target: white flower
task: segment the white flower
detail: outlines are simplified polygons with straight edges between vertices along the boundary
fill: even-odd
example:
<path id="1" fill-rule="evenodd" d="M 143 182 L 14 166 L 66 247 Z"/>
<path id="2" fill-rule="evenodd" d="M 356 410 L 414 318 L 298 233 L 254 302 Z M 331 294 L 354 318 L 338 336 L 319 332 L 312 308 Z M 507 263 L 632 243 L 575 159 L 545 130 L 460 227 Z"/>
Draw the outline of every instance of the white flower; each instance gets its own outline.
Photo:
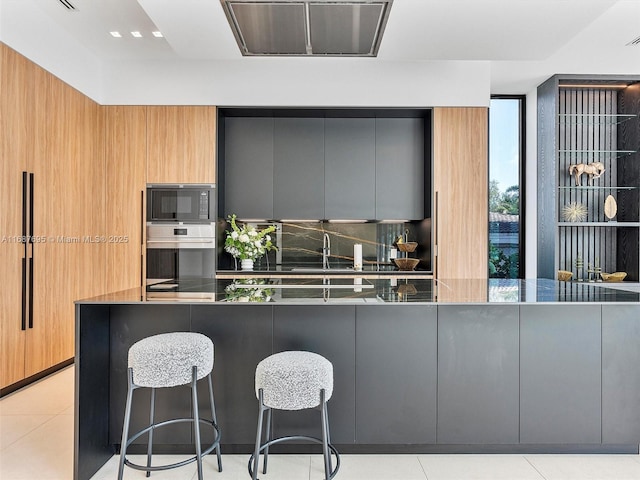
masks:
<path id="1" fill-rule="evenodd" d="M 271 237 L 270 235 L 266 235 L 265 238 L 267 242 L 271 241 Z"/>
<path id="2" fill-rule="evenodd" d="M 231 235 L 230 233 L 232 239 L 236 240 L 238 237 L 239 236 L 237 232 L 233 231 L 232 230 Z"/>
<path id="3" fill-rule="evenodd" d="M 249 236 L 246 234 L 241 234 L 239 237 L 239 241 L 244 243 L 248 243 L 249 241 Z"/>
<path id="4" fill-rule="evenodd" d="M 256 247 L 260 248 L 261 246 L 261 242 L 260 240 L 256 240 L 254 243 Z"/>
<path id="5" fill-rule="evenodd" d="M 256 236 L 257 234 L 258 233 L 254 230 L 256 229 L 252 229 L 247 233 L 251 236 Z"/>

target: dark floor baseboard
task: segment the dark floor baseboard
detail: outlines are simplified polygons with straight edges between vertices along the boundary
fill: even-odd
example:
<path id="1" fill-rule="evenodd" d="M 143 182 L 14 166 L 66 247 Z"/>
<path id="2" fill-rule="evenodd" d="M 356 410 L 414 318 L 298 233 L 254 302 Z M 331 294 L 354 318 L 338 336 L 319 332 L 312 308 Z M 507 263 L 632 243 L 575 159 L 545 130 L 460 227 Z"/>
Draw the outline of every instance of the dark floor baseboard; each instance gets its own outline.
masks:
<path id="1" fill-rule="evenodd" d="M 0 389 L 0 398 L 4 396 L 14 392 L 31 384 L 41 379 L 66 367 L 74 363 L 74 357 L 67 360 L 47 369 L 6 387 Z"/>

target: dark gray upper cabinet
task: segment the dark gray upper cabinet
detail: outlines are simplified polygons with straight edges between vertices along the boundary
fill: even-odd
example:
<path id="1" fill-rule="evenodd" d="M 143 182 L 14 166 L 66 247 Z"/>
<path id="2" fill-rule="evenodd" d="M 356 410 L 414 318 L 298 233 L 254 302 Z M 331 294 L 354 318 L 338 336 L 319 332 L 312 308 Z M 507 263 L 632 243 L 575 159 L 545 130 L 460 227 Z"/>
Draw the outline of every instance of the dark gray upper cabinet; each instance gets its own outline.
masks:
<path id="1" fill-rule="evenodd" d="M 375 118 L 326 118 L 325 124 L 325 219 L 375 219 Z"/>
<path id="2" fill-rule="evenodd" d="M 375 150 L 376 160 L 375 164 L 376 176 L 375 202 L 376 218 L 381 220 L 388 219 L 392 220 L 405 219 L 424 219 L 424 191 L 425 187 L 424 166 L 424 120 L 420 118 L 376 118 Z"/>
<path id="3" fill-rule="evenodd" d="M 273 218 L 274 167 L 274 119 L 266 117 L 230 117 L 225 120 L 225 215 L 234 213 L 240 218 L 252 218 L 269 219 Z"/>
<path id="4" fill-rule="evenodd" d="M 280 219 L 324 219 L 324 118 L 274 118 L 274 177 L 273 218 Z"/>

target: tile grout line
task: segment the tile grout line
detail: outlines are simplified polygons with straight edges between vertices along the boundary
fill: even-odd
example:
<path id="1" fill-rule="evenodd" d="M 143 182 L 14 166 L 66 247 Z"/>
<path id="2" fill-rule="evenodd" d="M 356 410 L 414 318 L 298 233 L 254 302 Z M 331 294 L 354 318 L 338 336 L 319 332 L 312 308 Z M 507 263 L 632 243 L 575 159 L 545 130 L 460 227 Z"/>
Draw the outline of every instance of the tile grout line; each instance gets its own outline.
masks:
<path id="1" fill-rule="evenodd" d="M 23 434 L 7 445 L 1 448 L 0 451 L 1 452 L 5 451 L 16 443 L 22 440 L 26 437 L 34 433 L 34 432 L 53 420 L 61 414 L 37 414 L 37 415 L 51 417 L 46 420 L 33 427 L 33 428 Z M 17 416 L 25 416 L 32 417 L 36 415 L 21 414 L 10 414 L 8 415 L 1 415 L 2 417 Z"/>
<path id="2" fill-rule="evenodd" d="M 419 465 L 420 465 L 426 480 L 430 480 L 429 479 L 427 472 L 426 472 L 424 464 L 421 462 L 420 457 L 418 454 L 416 457 L 417 461 L 418 459 Z"/>
<path id="3" fill-rule="evenodd" d="M 527 456 L 523 456 L 523 457 L 532 467 L 541 477 L 542 479 L 547 480 L 547 479 L 536 467 L 529 459 Z"/>

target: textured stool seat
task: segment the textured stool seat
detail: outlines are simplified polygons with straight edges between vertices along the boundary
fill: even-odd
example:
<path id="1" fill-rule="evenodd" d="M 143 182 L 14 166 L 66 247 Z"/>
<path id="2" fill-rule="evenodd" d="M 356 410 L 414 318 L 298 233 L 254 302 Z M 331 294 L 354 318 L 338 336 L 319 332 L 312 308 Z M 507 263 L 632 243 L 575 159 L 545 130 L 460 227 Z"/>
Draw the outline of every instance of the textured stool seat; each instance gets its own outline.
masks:
<path id="1" fill-rule="evenodd" d="M 138 386 L 153 388 L 162 388 L 190 384 L 192 380 L 192 369 L 196 365 L 198 380 L 207 376 L 212 371 L 214 360 L 214 349 L 213 342 L 206 336 L 198 333 L 184 332 L 176 332 L 172 333 L 160 334 L 140 340 L 130 347 L 128 355 L 128 366 L 133 370 L 133 383 Z"/>
<path id="2" fill-rule="evenodd" d="M 321 404 L 320 391 L 325 390 L 325 401 L 330 400 L 333 390 L 333 366 L 327 359 L 315 353 L 304 351 L 287 351 L 268 356 L 256 366 L 255 381 L 256 396 L 263 389 L 263 400 L 266 407 L 282 410 L 298 410 L 317 407 Z"/>

